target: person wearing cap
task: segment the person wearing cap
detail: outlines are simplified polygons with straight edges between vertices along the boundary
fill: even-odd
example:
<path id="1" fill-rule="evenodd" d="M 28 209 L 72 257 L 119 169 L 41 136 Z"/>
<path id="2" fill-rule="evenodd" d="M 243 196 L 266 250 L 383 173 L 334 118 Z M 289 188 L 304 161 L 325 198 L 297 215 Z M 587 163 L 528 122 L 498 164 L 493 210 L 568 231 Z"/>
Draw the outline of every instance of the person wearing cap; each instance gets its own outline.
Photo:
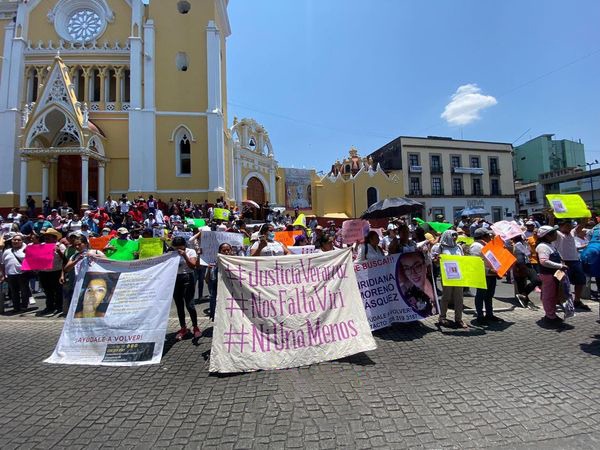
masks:
<path id="1" fill-rule="evenodd" d="M 131 241 L 129 238 L 129 230 L 124 227 L 117 228 L 117 237 L 110 240 L 104 250 L 108 257 L 119 251 L 119 259 L 125 261 L 135 260 L 137 258 L 139 250 L 139 243 L 136 241 Z M 131 245 L 132 242 L 137 245 Z"/>
<path id="2" fill-rule="evenodd" d="M 478 256 L 482 258 L 486 267 L 486 289 L 477 288 L 475 298 L 475 305 L 477 316 L 476 323 L 479 325 L 484 325 L 491 322 L 504 322 L 504 320 L 498 317 L 493 314 L 493 298 L 495 294 L 497 279 L 497 275 L 495 271 L 490 265 L 488 261 L 483 256 L 482 249 L 492 238 L 492 233 L 484 228 L 477 228 L 474 233 L 475 242 L 470 246 L 469 251 L 470 255 L 474 256 Z M 484 314 L 484 305 L 485 307 L 485 317 Z"/>
<path id="3" fill-rule="evenodd" d="M 556 315 L 556 307 L 559 296 L 559 292 L 560 286 L 554 275 L 557 270 L 565 271 L 569 268 L 563 261 L 559 252 L 553 243 L 557 240 L 557 234 L 558 226 L 552 226 L 546 225 L 540 227 L 537 232 L 538 242 L 536 249 L 539 261 L 539 277 L 541 281 L 541 300 L 545 314 L 544 321 L 552 325 L 559 325 L 564 321 Z"/>
<path id="4" fill-rule="evenodd" d="M 523 235 L 527 238 L 531 237 L 536 235 L 535 230 L 535 226 L 536 228 L 535 222 L 531 220 L 528 220 L 525 224 L 526 229 Z"/>
<path id="5" fill-rule="evenodd" d="M 36 221 L 33 225 L 33 232 L 39 235 L 44 229 L 52 228 L 52 223 L 46 219 L 44 215 L 38 215 Z"/>
<path id="6" fill-rule="evenodd" d="M 0 281 L 6 280 L 8 284 L 14 312 L 18 313 L 27 309 L 29 305 L 29 299 L 31 295 L 27 274 L 22 272 L 21 268 L 25 255 L 26 244 L 23 241 L 23 236 L 19 233 L 5 235 L 4 239 L 6 248 L 0 258 Z"/>
<path id="7" fill-rule="evenodd" d="M 581 296 L 582 292 L 587 280 L 581 264 L 580 258 L 575 239 L 575 234 L 582 230 L 584 226 L 583 220 L 574 228 L 572 220 L 569 219 L 560 221 L 558 225 L 557 236 L 555 246 L 564 262 L 568 267 L 568 274 L 570 283 L 574 286 L 574 304 L 576 308 L 586 311 L 591 311 L 590 307 L 583 303 Z"/>
<path id="8" fill-rule="evenodd" d="M 54 255 L 52 267 L 46 270 L 42 270 L 38 272 L 40 284 L 46 297 L 46 308 L 40 311 L 36 315 L 60 314 L 62 311 L 63 298 L 62 287 L 59 280 L 62 272 L 64 255 L 66 250 L 66 246 L 59 242 L 62 238 L 62 234 L 54 228 L 50 228 L 41 233 L 43 240 L 42 245 L 54 246 Z M 24 251 L 27 253 L 27 249 Z"/>

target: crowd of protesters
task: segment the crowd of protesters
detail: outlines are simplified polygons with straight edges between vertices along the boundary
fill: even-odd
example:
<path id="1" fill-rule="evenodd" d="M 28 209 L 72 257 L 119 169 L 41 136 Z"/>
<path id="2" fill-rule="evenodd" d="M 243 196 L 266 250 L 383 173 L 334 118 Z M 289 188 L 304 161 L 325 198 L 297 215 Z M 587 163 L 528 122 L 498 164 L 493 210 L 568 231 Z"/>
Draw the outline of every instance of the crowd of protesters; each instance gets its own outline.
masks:
<path id="1" fill-rule="evenodd" d="M 112 236 L 111 240 L 101 252 L 95 251 L 95 257 L 109 256 L 116 246 L 145 237 L 164 236 L 165 251 L 177 251 L 181 259 L 173 296 L 180 324 L 176 339 L 180 340 L 191 334 L 196 338 L 201 336 L 195 305 L 203 296 L 206 283 L 209 300 L 209 316 L 214 319 L 218 267 L 202 265 L 200 245 L 203 231 L 220 231 L 243 234 L 249 244 L 239 253 L 249 257 L 265 256 L 278 257 L 291 253 L 288 246 L 276 240 L 276 231 L 301 231 L 294 239 L 294 246 L 313 246 L 312 251 L 323 252 L 350 246 L 356 262 L 377 259 L 389 254 L 416 254 L 420 257 L 407 259 L 407 273 L 419 278 L 416 267 L 425 267 L 440 298 L 439 327 L 470 328 L 463 320 L 463 297 L 472 294 L 468 288 L 439 285 L 441 255 L 477 255 L 484 260 L 486 288 L 477 288 L 475 295 L 476 324 L 483 326 L 504 320 L 494 314 L 493 303 L 498 275 L 482 254 L 482 249 L 494 236 L 490 223 L 481 217 L 462 217 L 439 234 L 432 225 L 414 218 L 391 218 L 384 227 L 368 230 L 362 242 L 344 243 L 340 226 L 331 221 L 320 225 L 315 216 L 299 222 L 297 209 L 293 215 L 265 204 L 259 212 L 251 206 L 232 207 L 221 199 L 215 203 L 195 204 L 189 200 L 171 199 L 166 203 L 152 196 L 130 200 L 124 195 L 116 200 L 109 196 L 101 206 L 94 202 L 80 214 L 64 203 L 58 208 L 48 209 L 49 202 L 44 202 L 45 213 L 35 216 L 35 206 L 30 204 L 26 215 L 15 208 L 1 222 L 1 238 L 0 278 L 8 287 L 15 313 L 26 311 L 33 302 L 38 282 L 46 297 L 46 307 L 36 313 L 41 316 L 54 315 L 66 316 L 75 283 L 73 267 L 89 253 L 88 242 L 89 237 Z M 581 310 L 591 310 L 581 299 L 597 296 L 597 278 L 600 274 L 600 226 L 591 220 L 572 221 L 544 224 L 532 217 L 525 220 L 515 217 L 523 233 L 505 242 L 505 246 L 515 255 L 516 262 L 506 276 L 515 286 L 515 298 L 523 308 L 538 309 L 529 296 L 539 290 L 545 323 L 560 327 L 563 321 L 556 313 L 565 297 L 555 272 L 563 272 L 574 287 L 574 305 Z M 35 272 L 20 270 L 29 244 L 54 245 L 54 260 L 51 269 Z M 229 220 L 215 219 L 215 208 L 229 210 Z M 219 254 L 232 255 L 233 250 L 229 243 L 219 246 Z M 189 240 L 172 234 L 176 231 L 191 231 L 193 235 Z M 205 226 L 197 228 L 193 219 L 204 219 Z M 454 321 L 446 317 L 451 306 L 454 310 Z M 186 309 L 192 324 L 191 331 L 186 324 Z M 592 278 L 596 283 L 596 292 L 591 289 Z M 132 260 L 139 255 L 133 250 Z M 436 221 L 445 223 L 443 216 Z"/>

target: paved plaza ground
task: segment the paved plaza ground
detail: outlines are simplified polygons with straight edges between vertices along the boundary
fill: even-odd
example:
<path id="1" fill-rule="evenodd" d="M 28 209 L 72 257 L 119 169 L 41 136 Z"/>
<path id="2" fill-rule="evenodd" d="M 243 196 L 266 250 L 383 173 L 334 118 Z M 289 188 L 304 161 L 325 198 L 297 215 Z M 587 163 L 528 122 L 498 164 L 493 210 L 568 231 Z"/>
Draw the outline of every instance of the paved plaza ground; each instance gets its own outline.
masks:
<path id="1" fill-rule="evenodd" d="M 0 317 L 0 448 L 91 448 L 108 447 L 131 448 L 424 448 L 600 448 L 600 328 L 597 303 L 589 302 L 593 312 L 581 313 L 568 322 L 573 326 L 561 331 L 542 328 L 538 322 L 543 313 L 512 307 L 512 286 L 499 283 L 496 305 L 505 309 L 498 314 L 508 322 L 485 328 L 472 325 L 471 331 L 436 330 L 434 319 L 375 332 L 378 350 L 304 368 L 221 376 L 209 375 L 210 324 L 206 318 L 201 321 L 206 334 L 198 341 L 173 342 L 177 324 L 172 311 L 166 348 L 161 364 L 136 368 L 45 365 L 42 361 L 50 355 L 62 329 L 62 318 L 36 318 L 33 314 Z"/>

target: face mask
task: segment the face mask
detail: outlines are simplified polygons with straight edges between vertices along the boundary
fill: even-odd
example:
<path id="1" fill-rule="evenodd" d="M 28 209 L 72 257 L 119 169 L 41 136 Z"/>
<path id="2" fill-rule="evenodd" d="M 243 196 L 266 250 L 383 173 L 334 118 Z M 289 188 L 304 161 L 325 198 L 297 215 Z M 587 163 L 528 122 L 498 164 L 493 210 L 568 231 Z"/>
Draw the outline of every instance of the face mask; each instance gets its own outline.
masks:
<path id="1" fill-rule="evenodd" d="M 275 237 L 275 233 L 273 232 L 268 232 L 267 235 L 267 240 L 272 241 L 273 241 Z"/>
<path id="2" fill-rule="evenodd" d="M 103 231 L 102 234 L 104 236 L 108 236 L 109 234 L 109 232 L 105 231 Z"/>

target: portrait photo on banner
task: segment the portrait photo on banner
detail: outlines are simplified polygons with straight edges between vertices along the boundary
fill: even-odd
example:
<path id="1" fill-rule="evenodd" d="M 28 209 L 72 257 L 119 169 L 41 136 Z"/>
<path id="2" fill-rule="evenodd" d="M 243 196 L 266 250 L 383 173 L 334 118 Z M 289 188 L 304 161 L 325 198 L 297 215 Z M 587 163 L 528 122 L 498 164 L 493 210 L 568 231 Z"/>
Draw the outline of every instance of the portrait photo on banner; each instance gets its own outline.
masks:
<path id="1" fill-rule="evenodd" d="M 438 314 L 439 309 L 435 290 L 433 287 L 432 267 L 426 258 L 424 253 L 418 251 L 414 252 L 405 253 L 399 256 L 396 267 L 396 281 L 400 292 L 406 304 L 417 314 L 423 318 Z"/>
<path id="2" fill-rule="evenodd" d="M 312 208 L 312 171 L 307 169 L 284 168 L 285 180 L 285 195 L 286 207 L 289 209 L 307 210 Z"/>
<path id="3" fill-rule="evenodd" d="M 77 305 L 74 315 L 74 319 L 91 318 L 103 318 L 105 316 L 120 275 L 120 273 L 102 272 L 87 272 L 84 278 Z"/>

